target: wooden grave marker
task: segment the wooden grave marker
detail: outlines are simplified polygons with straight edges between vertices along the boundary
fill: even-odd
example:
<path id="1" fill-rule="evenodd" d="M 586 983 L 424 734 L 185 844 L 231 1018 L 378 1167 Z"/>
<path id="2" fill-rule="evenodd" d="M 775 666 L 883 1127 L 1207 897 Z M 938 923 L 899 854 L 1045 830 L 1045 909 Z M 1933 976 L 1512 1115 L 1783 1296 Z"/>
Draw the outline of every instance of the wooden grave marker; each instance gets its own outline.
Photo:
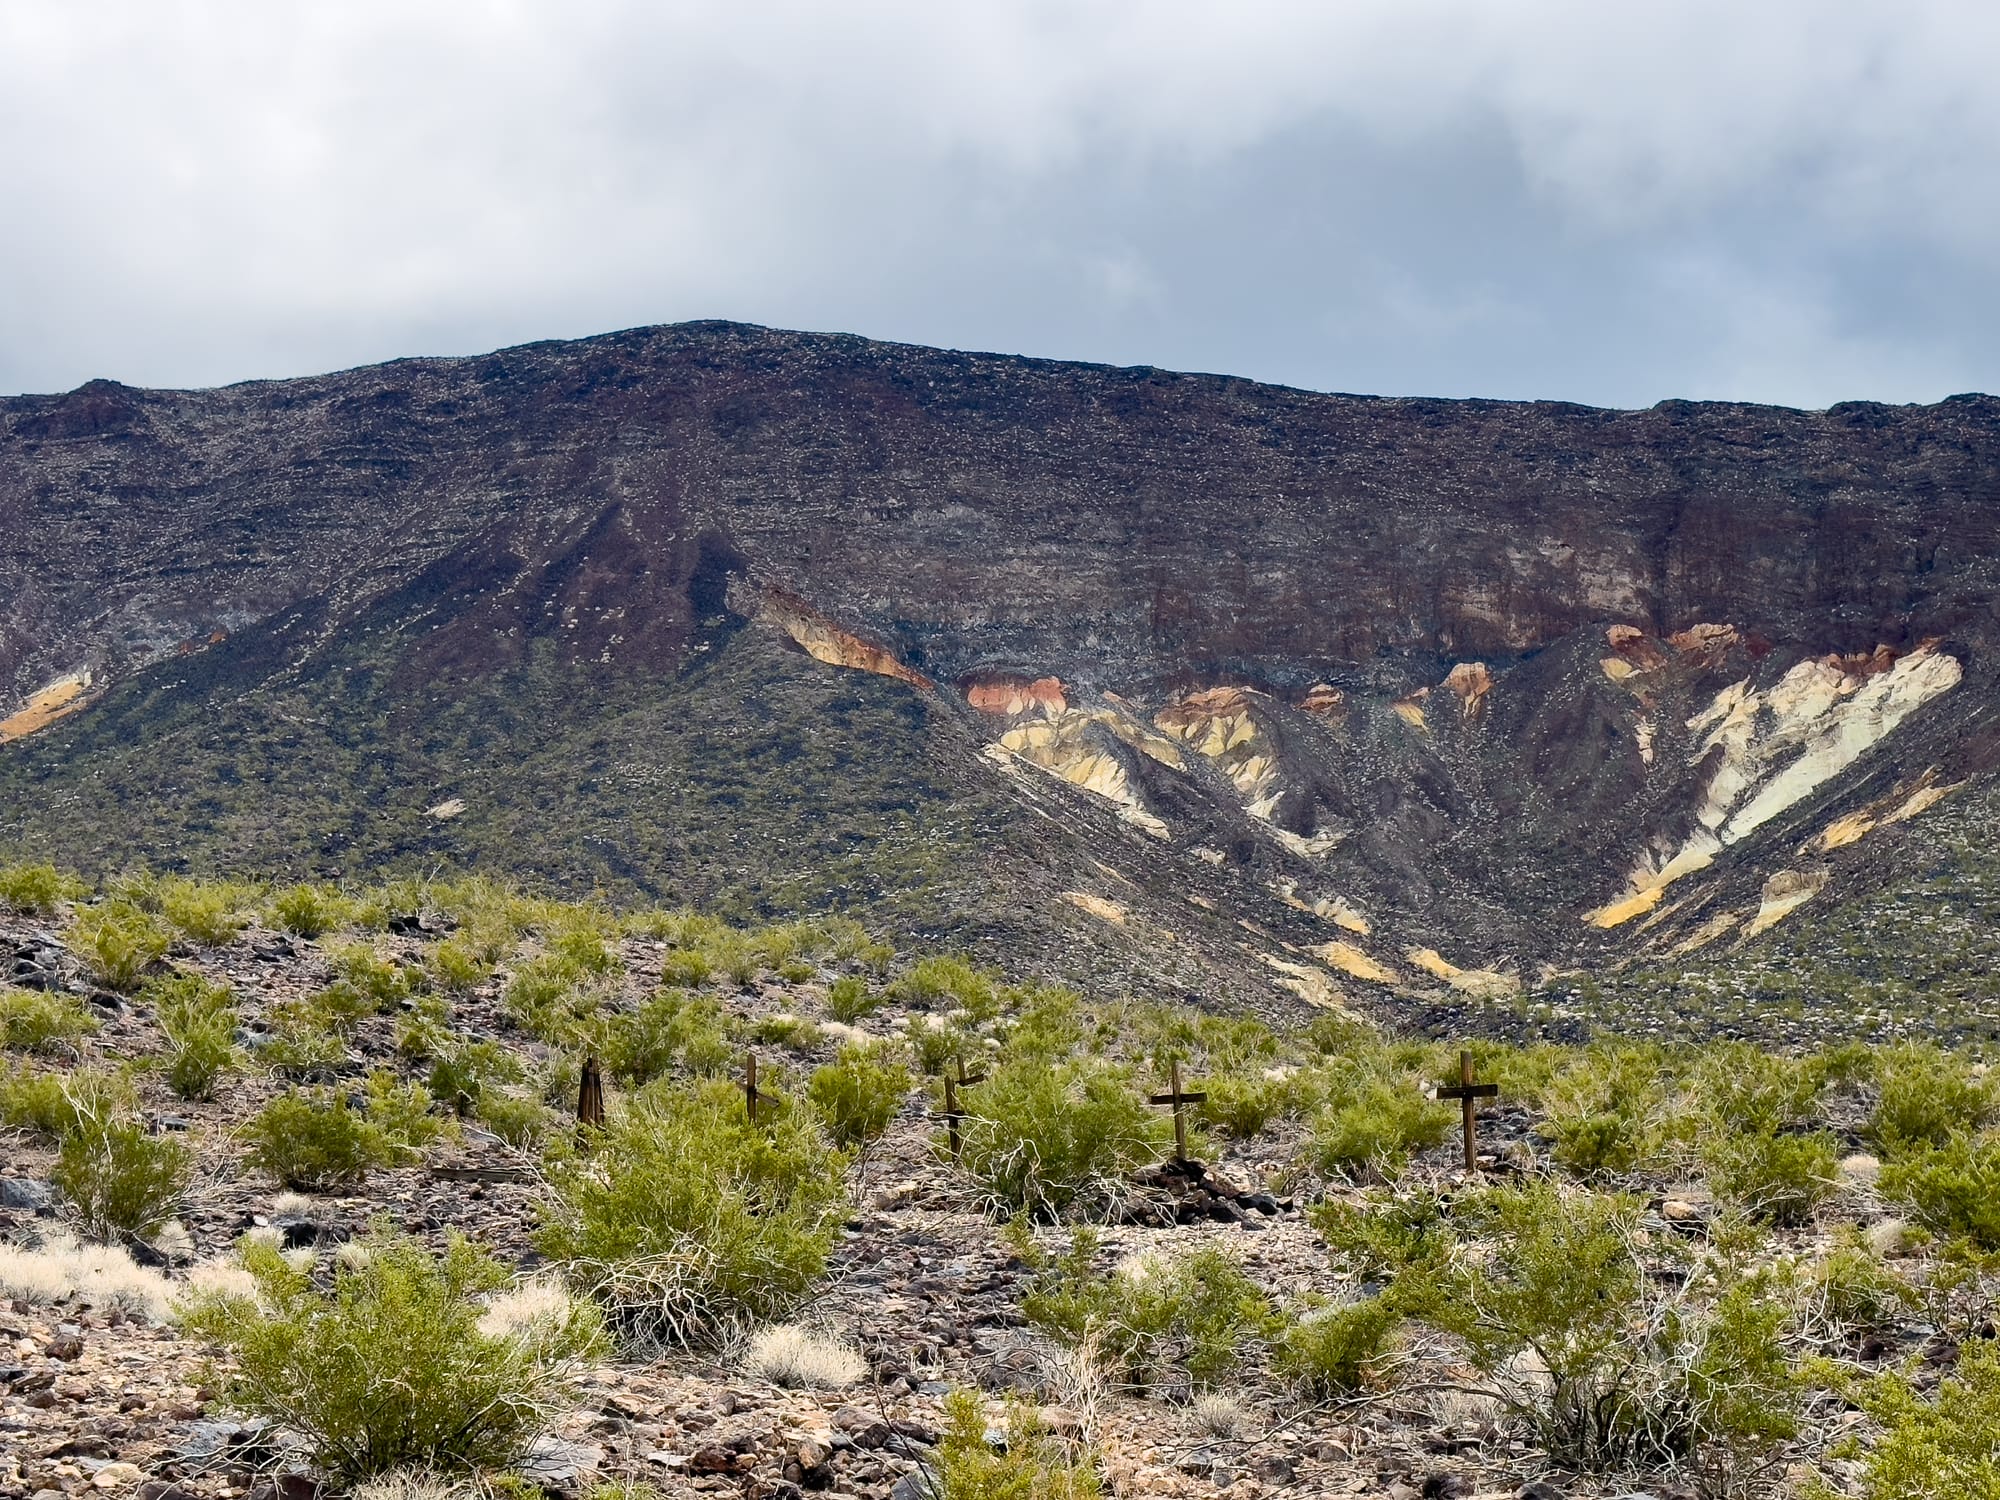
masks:
<path id="1" fill-rule="evenodd" d="M 1455 1086 L 1440 1086 L 1435 1095 L 1440 1100 L 1456 1099 L 1461 1103 L 1465 1171 L 1470 1172 L 1477 1170 L 1476 1145 L 1475 1101 L 1482 1098 L 1496 1098 L 1500 1090 L 1496 1083 L 1474 1083 L 1472 1058 L 1468 1049 L 1459 1052 L 1459 1084 Z"/>
<path id="2" fill-rule="evenodd" d="M 1179 1061 L 1171 1063 L 1169 1093 L 1152 1095 L 1149 1101 L 1155 1105 L 1172 1106 L 1176 1147 L 1175 1161 L 1184 1163 L 1188 1160 L 1184 1105 L 1204 1102 L 1207 1096 L 1205 1091 L 1183 1091 Z"/>
<path id="3" fill-rule="evenodd" d="M 985 1081 L 988 1075 L 984 1072 L 967 1075 L 963 1057 L 956 1060 L 956 1077 L 949 1073 L 944 1076 L 945 1116 L 949 1148 L 953 1159 L 958 1161 L 961 1151 L 960 1121 L 964 1118 L 958 1095 L 958 1089 Z"/>

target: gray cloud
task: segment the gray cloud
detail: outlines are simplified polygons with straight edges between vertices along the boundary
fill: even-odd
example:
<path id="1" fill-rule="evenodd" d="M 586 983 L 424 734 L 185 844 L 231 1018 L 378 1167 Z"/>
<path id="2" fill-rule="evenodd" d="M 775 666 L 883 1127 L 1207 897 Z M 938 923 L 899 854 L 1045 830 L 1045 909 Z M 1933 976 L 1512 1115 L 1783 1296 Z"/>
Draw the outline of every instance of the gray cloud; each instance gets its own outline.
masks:
<path id="1" fill-rule="evenodd" d="M 1343 4 L 1105 0 L 1092 4 L 940 5 L 928 0 L 716 4 L 347 2 L 337 6 L 18 0 L 0 19 L 0 389 L 61 389 L 98 374 L 149 384 L 203 384 L 706 315 L 1044 355 L 1222 370 L 1321 388 L 1648 403 L 1672 395 L 1817 404 L 1853 397 L 1914 401 L 1999 384 L 2000 92 L 1984 86 L 2000 47 L 2000 12 L 1962 0 L 1883 6 L 1844 0 L 1630 7 L 1585 0 L 1352 0 Z"/>

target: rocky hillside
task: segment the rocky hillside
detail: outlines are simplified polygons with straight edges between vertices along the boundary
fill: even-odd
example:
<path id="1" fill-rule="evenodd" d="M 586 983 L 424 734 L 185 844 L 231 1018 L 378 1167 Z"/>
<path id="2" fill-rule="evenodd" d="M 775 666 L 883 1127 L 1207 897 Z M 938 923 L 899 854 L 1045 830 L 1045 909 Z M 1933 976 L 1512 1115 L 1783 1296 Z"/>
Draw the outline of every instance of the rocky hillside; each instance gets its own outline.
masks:
<path id="1" fill-rule="evenodd" d="M 0 684 L 0 842 L 74 863 L 333 873 L 385 863 L 483 868 L 762 915 L 843 909 L 1031 971 L 1179 997 L 1366 1005 L 1401 1014 L 1571 1025 L 1591 1012 L 1577 974 L 1599 987 L 1863 925 L 1890 980 L 1924 950 L 1921 923 L 1861 923 L 1860 906 L 1935 866 L 1925 821 L 1954 806 L 1978 823 L 1992 788 L 2000 401 L 1968 396 L 1923 409 L 1850 404 L 1821 413 L 1671 402 L 1648 411 L 1322 396 L 1211 377 L 964 354 L 700 323 L 205 392 L 143 392 L 107 383 L 0 403 Z"/>

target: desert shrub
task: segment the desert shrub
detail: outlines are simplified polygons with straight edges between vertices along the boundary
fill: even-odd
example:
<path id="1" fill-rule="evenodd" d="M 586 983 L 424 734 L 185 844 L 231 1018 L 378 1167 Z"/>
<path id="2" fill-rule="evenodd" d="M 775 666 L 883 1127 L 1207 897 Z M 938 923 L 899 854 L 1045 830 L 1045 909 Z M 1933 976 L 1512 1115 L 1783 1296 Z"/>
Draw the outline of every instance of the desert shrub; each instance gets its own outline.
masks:
<path id="1" fill-rule="evenodd" d="M 1056 1214 L 1123 1177 L 1135 1167 L 1165 1154 L 1172 1126 L 1152 1110 L 1124 1070 L 1086 1059 L 1062 1063 L 1027 1056 L 1001 1065 L 964 1100 L 968 1115 L 961 1129 L 961 1163 L 995 1208 L 1044 1216 Z"/>
<path id="2" fill-rule="evenodd" d="M 38 1071 L 22 1065 L 0 1076 L 0 1124 L 54 1141 L 72 1133 L 84 1119 L 111 1119 L 136 1108 L 136 1094 L 128 1077 L 95 1066 L 68 1071 Z"/>
<path id="3" fill-rule="evenodd" d="M 1441 1272 L 1457 1246 L 1457 1237 L 1446 1216 L 1444 1201 L 1434 1193 L 1397 1193 L 1377 1189 L 1356 1203 L 1329 1198 L 1307 1210 L 1310 1221 L 1326 1241 L 1330 1253 L 1356 1276 L 1365 1280 L 1386 1281 L 1408 1271 L 1427 1276 Z"/>
<path id="4" fill-rule="evenodd" d="M 812 1115 L 772 1098 L 752 1123 L 739 1090 L 724 1081 L 676 1086 L 656 1082 L 633 1096 L 626 1110 L 613 1117 L 589 1153 L 551 1163 L 553 1194 L 538 1241 L 545 1255 L 564 1264 L 574 1284 L 603 1303 L 621 1334 L 642 1343 L 675 1343 L 704 1338 L 730 1319 L 779 1317 L 798 1305 L 821 1275 L 846 1205 L 845 1158 L 824 1140 Z"/>
<path id="5" fill-rule="evenodd" d="M 696 1075 L 713 1076 L 729 1069 L 736 1055 L 730 1041 L 726 1013 L 715 997 L 668 989 L 656 992 L 634 1011 L 611 1017 L 601 1030 L 599 1048 L 606 1068 L 616 1080 L 637 1087 L 662 1076 L 677 1065 Z"/>
<path id="6" fill-rule="evenodd" d="M 751 1041 L 761 1044 L 782 1046 L 793 1051 L 808 1051 L 817 1046 L 824 1040 L 824 1032 L 809 1020 L 795 1015 L 781 1014 L 762 1018 L 751 1023 L 748 1034 Z"/>
<path id="7" fill-rule="evenodd" d="M 1370 1166 L 1390 1174 L 1401 1169 L 1413 1152 L 1439 1144 L 1449 1136 L 1453 1122 L 1452 1113 L 1424 1095 L 1409 1080 L 1356 1071 L 1343 1076 L 1315 1122 L 1311 1149 L 1318 1168 L 1327 1175 L 1350 1174 Z"/>
<path id="8" fill-rule="evenodd" d="M 256 1293 L 196 1295 L 182 1314 L 183 1326 L 226 1347 L 234 1367 L 227 1396 L 232 1406 L 305 1434 L 324 1473 L 346 1484 L 404 1465 L 470 1470 L 503 1467 L 516 1460 L 559 1412 L 603 1336 L 594 1308 L 562 1298 L 548 1299 L 536 1317 L 498 1321 L 480 1299 L 508 1284 L 503 1266 L 456 1235 L 438 1259 L 412 1240 L 377 1234 L 336 1271 L 327 1291 L 270 1246 L 247 1245 L 241 1253 Z"/>
<path id="9" fill-rule="evenodd" d="M 1783 1134 L 1766 1131 L 1735 1133 L 1716 1130 L 1703 1150 L 1714 1192 L 1752 1215 L 1785 1226 L 1804 1225 L 1837 1185 L 1838 1143 L 1827 1133 Z"/>
<path id="10" fill-rule="evenodd" d="M 1794 1058 L 1766 1051 L 1745 1042 L 1715 1042 L 1703 1047 L 1686 1076 L 1689 1108 L 1699 1130 L 1715 1125 L 1747 1136 L 1770 1136 L 1793 1130 L 1812 1119 L 1824 1079 L 1823 1063 L 1816 1057 Z"/>
<path id="11" fill-rule="evenodd" d="M 554 1124 L 554 1114 L 542 1101 L 529 1094 L 502 1088 L 488 1088 L 481 1093 L 477 1109 L 477 1119 L 510 1147 L 529 1150 L 542 1141 Z"/>
<path id="12" fill-rule="evenodd" d="M 865 979 L 855 975 L 846 975 L 837 979 L 828 987 L 827 1004 L 832 1019 L 843 1024 L 851 1025 L 880 1009 L 886 998 L 872 990 Z"/>
<path id="13" fill-rule="evenodd" d="M 779 1324 L 761 1330 L 751 1338 L 745 1357 L 745 1367 L 753 1374 L 787 1388 L 841 1389 L 855 1384 L 867 1376 L 868 1364 L 856 1348 L 828 1333 L 797 1324 Z"/>
<path id="14" fill-rule="evenodd" d="M 107 987 L 124 993 L 134 988 L 145 972 L 165 954 L 172 941 L 168 930 L 147 911 L 128 901 L 110 900 L 80 909 L 66 941 L 99 981 Z"/>
<path id="15" fill-rule="evenodd" d="M 1881 1261 L 1858 1231 L 1849 1228 L 1820 1256 L 1801 1270 L 1798 1289 L 1811 1321 L 1839 1330 L 1883 1328 L 1918 1304 L 1915 1290 Z"/>
<path id="16" fill-rule="evenodd" d="M 423 1084 L 403 1081 L 384 1068 L 371 1072 L 365 1086 L 366 1116 L 392 1152 L 406 1158 L 415 1158 L 454 1127 L 432 1112 L 433 1098 Z"/>
<path id="17" fill-rule="evenodd" d="M 335 888 L 323 884 L 303 883 L 285 887 L 273 893 L 268 904 L 269 919 L 280 929 L 305 939 L 315 939 L 351 921 L 354 915 L 354 905 Z"/>
<path id="18" fill-rule="evenodd" d="M 1389 1298 L 1374 1296 L 1343 1304 L 1328 1304 L 1310 1309 L 1283 1329 L 1273 1354 L 1273 1370 L 1313 1399 L 1346 1396 L 1366 1386 L 1380 1384 L 1386 1377 L 1396 1330 L 1402 1321 Z"/>
<path id="19" fill-rule="evenodd" d="M 664 986 L 686 988 L 698 988 L 708 983 L 714 975 L 714 965 L 704 951 L 689 949 L 673 949 L 664 955 L 661 962 L 661 981 Z"/>
<path id="20" fill-rule="evenodd" d="M 1685 1462 L 1737 1481 L 1795 1429 L 1800 1387 L 1782 1348 L 1789 1310 L 1769 1275 L 1746 1276 L 1724 1255 L 1660 1280 L 1639 1254 L 1639 1199 L 1535 1183 L 1523 1188 L 1491 1189 L 1463 1207 L 1464 1228 L 1480 1237 L 1484 1254 L 1464 1256 L 1406 1287 L 1400 1277 L 1387 1294 L 1465 1340 L 1472 1361 L 1556 1461 L 1599 1472 L 1637 1463 Z"/>
<path id="21" fill-rule="evenodd" d="M 449 994 L 462 995 L 470 993 L 492 976 L 493 966 L 476 942 L 462 937 L 454 937 L 438 944 L 431 952 L 427 966 L 430 982 L 439 990 Z"/>
<path id="22" fill-rule="evenodd" d="M 349 1060 L 345 1042 L 322 1012 L 309 1004 L 280 1002 L 269 1009 L 270 1029 L 257 1049 L 257 1059 L 274 1072 L 289 1078 L 326 1080 L 340 1072 Z"/>
<path id="23" fill-rule="evenodd" d="M 81 899 L 88 891 L 83 883 L 62 873 L 49 863 L 11 863 L 0 866 L 0 904 L 17 911 L 41 915 L 52 914 L 60 901 Z"/>
<path id="24" fill-rule="evenodd" d="M 230 943 L 248 922 L 247 904 L 256 897 L 253 888 L 226 882 L 206 882 L 180 877 L 167 877 L 158 883 L 155 894 L 159 913 L 172 928 L 197 944 L 213 947 Z"/>
<path id="25" fill-rule="evenodd" d="M 183 1099 L 204 1100 L 212 1097 L 216 1082 L 239 1060 L 234 1040 L 238 1019 L 229 988 L 191 973 L 178 973 L 148 985 L 145 992 L 168 1044 L 165 1071 L 170 1087 Z"/>
<path id="26" fill-rule="evenodd" d="M 961 1388 L 944 1398 L 944 1428 L 935 1451 L 931 1490 L 936 1500 L 1094 1500 L 1103 1492 L 1089 1457 L 1074 1455 L 1063 1441 L 1047 1432 L 1032 1409 L 1020 1404 L 1009 1405 L 1005 1441 L 998 1448 L 987 1443 L 987 1420 L 981 1398 Z"/>
<path id="27" fill-rule="evenodd" d="M 985 1039 L 961 1020 L 918 1017 L 905 1031 L 918 1071 L 928 1076 L 941 1077 L 962 1062 L 969 1064 L 984 1057 L 988 1050 Z"/>
<path id="28" fill-rule="evenodd" d="M 71 996 L 51 991 L 33 991 L 0 985 L 0 1046 L 13 1051 L 51 1052 L 65 1049 L 68 1044 L 96 1030 L 98 1023 L 82 1003 Z"/>
<path id="29" fill-rule="evenodd" d="M 1555 1162 L 1573 1175 L 1588 1181 L 1632 1173 L 1651 1160 L 1659 1148 L 1665 1101 L 1663 1078 L 1664 1059 L 1655 1047 L 1593 1046 L 1551 1075 L 1543 1088 L 1546 1113 L 1538 1131 L 1551 1141 L 1550 1154 Z"/>
<path id="30" fill-rule="evenodd" d="M 1992 1082 L 1974 1074 L 1964 1058 L 1927 1043 L 1907 1043 L 1880 1049 L 1875 1057 L 1879 1097 L 1866 1131 L 1876 1149 L 1887 1158 L 1945 1144 L 1953 1136 L 1982 1129 L 1994 1116 L 1996 1097 Z"/>
<path id="31" fill-rule="evenodd" d="M 398 1152 L 379 1127 L 348 1105 L 342 1096 L 328 1088 L 293 1089 L 269 1101 L 244 1129 L 251 1147 L 246 1160 L 253 1166 L 269 1172 L 287 1187 L 310 1192 L 331 1192 L 358 1186 L 372 1170 L 393 1164 Z"/>
<path id="32" fill-rule="evenodd" d="M 520 1061 L 503 1046 L 491 1041 L 466 1041 L 450 1047 L 436 1056 L 428 1078 L 428 1088 L 433 1098 L 461 1117 L 478 1113 L 484 1095 L 489 1086 L 521 1083 L 525 1075 Z"/>
<path id="33" fill-rule="evenodd" d="M 894 1118 L 910 1088 L 911 1075 L 899 1056 L 889 1046 L 856 1042 L 843 1045 L 833 1062 L 814 1070 L 807 1087 L 807 1097 L 823 1119 L 832 1138 L 840 1146 L 851 1147 L 879 1137 Z"/>
<path id="34" fill-rule="evenodd" d="M 952 1006 L 961 1008 L 978 1018 L 989 1019 L 999 1013 L 999 987 L 997 977 L 976 967 L 966 959 L 952 954 L 920 959 L 887 987 L 886 997 L 893 1002 L 921 1010 Z"/>
<path id="35" fill-rule="evenodd" d="M 64 1134 L 52 1178 L 89 1236 L 106 1241 L 122 1233 L 147 1238 L 174 1215 L 185 1196 L 193 1171 L 193 1152 L 174 1135 L 150 1135 L 142 1124 L 128 1116 L 104 1116 L 80 1111 Z"/>
<path id="36" fill-rule="evenodd" d="M 1964 1238 L 1986 1251 L 2000 1250 L 2000 1137 L 1957 1135 L 1936 1146 L 1908 1151 L 1884 1166 L 1879 1185 L 1885 1199 L 1904 1205 L 1913 1221 L 1942 1238 Z"/>
<path id="37" fill-rule="evenodd" d="M 1864 1451 L 1861 1493 L 1869 1500 L 1968 1500 L 2000 1493 L 2000 1345 L 1986 1338 L 1965 1342 L 1956 1368 L 1927 1395 L 1904 1374 L 1888 1373 L 1868 1382 L 1841 1382 L 1874 1423 L 1878 1436 Z"/>
<path id="38" fill-rule="evenodd" d="M 1205 1124 L 1218 1126 L 1236 1140 L 1247 1140 L 1261 1133 L 1273 1119 L 1285 1112 L 1287 1093 L 1283 1080 L 1241 1074 L 1223 1073 L 1207 1077 L 1200 1086 L 1207 1098 L 1197 1109 L 1197 1117 Z"/>
<path id="39" fill-rule="evenodd" d="M 604 996 L 593 971 L 568 954 L 550 951 L 521 965 L 508 983 L 502 997 L 504 1011 L 517 1026 L 538 1039 L 556 1045 L 570 1045 L 582 1037 L 591 1018 L 602 1008 Z"/>

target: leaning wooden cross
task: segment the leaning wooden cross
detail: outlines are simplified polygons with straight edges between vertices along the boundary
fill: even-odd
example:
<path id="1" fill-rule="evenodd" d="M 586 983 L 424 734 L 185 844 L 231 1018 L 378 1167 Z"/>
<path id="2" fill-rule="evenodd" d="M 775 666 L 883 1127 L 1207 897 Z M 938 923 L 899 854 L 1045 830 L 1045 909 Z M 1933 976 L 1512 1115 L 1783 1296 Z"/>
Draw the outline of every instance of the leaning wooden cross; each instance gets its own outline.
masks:
<path id="1" fill-rule="evenodd" d="M 757 1120 L 759 1101 L 766 1096 L 759 1091 L 757 1080 L 758 1076 L 757 1058 L 754 1052 L 747 1055 L 742 1087 L 746 1100 L 746 1107 L 749 1120 L 753 1123 Z"/>
<path id="2" fill-rule="evenodd" d="M 1182 1089 L 1180 1067 L 1178 1060 L 1170 1066 L 1170 1092 L 1151 1096 L 1150 1102 L 1155 1105 L 1167 1105 L 1172 1107 L 1176 1148 L 1175 1161 L 1184 1163 L 1188 1160 L 1185 1117 L 1183 1111 L 1185 1105 L 1204 1102 L 1207 1096 L 1205 1091 L 1186 1092 Z"/>
<path id="3" fill-rule="evenodd" d="M 986 1073 L 966 1074 L 964 1059 L 960 1058 L 956 1064 L 956 1076 L 949 1074 L 944 1077 L 945 1117 L 950 1152 L 954 1160 L 959 1159 L 961 1148 L 960 1125 L 963 1115 L 958 1096 L 958 1089 L 984 1081 L 988 1077 Z"/>
<path id="4" fill-rule="evenodd" d="M 1466 1172 L 1476 1171 L 1476 1145 L 1475 1100 L 1482 1098 L 1496 1098 L 1499 1092 L 1498 1085 L 1491 1083 L 1477 1084 L 1473 1082 L 1473 1065 L 1470 1051 L 1461 1050 L 1459 1056 L 1460 1083 L 1456 1086 L 1440 1086 L 1435 1094 L 1439 1100 L 1456 1099 L 1462 1103 L 1464 1162 Z"/>

